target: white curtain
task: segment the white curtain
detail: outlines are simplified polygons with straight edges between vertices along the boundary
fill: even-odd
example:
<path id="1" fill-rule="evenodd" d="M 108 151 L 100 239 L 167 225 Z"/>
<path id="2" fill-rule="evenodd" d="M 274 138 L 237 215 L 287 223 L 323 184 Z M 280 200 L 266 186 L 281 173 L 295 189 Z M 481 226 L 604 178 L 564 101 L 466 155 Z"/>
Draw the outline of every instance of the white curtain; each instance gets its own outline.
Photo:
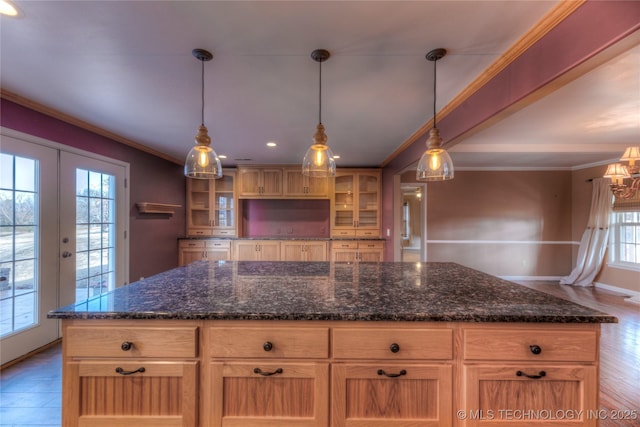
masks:
<path id="1" fill-rule="evenodd" d="M 567 284 L 577 286 L 592 286 L 594 278 L 600 270 L 603 262 L 608 242 L 609 224 L 613 196 L 609 187 L 609 179 L 601 178 L 593 179 L 591 208 L 587 227 L 583 234 L 578 253 L 575 267 L 569 276 L 563 277 L 560 281 L 561 284 Z"/>

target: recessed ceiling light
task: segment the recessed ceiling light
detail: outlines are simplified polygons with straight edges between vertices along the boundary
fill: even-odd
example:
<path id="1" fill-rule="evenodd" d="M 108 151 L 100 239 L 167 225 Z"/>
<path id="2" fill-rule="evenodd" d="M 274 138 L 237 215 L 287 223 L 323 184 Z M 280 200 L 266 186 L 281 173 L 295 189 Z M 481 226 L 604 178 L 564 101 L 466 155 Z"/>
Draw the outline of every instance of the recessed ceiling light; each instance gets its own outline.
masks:
<path id="1" fill-rule="evenodd" d="M 17 16 L 18 14 L 18 10 L 10 1 L 6 0 L 0 0 L 0 14 L 10 16 Z"/>
<path id="2" fill-rule="evenodd" d="M 272 148 L 277 146 L 277 143 L 272 141 L 270 141 L 266 143 L 267 146 Z"/>
<path id="3" fill-rule="evenodd" d="M 227 157 L 226 155 L 222 154 L 221 154 L 217 156 L 221 159 L 226 159 Z"/>
<path id="4" fill-rule="evenodd" d="M 335 155 L 334 153 L 333 158 L 335 159 L 339 159 L 340 157 L 340 155 Z"/>

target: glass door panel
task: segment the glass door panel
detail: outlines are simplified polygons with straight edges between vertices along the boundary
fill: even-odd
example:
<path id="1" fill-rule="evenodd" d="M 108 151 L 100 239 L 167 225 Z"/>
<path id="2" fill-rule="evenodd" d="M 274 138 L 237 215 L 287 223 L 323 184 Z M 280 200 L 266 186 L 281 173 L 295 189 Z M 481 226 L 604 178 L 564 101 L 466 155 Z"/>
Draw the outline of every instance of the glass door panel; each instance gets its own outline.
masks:
<path id="1" fill-rule="evenodd" d="M 56 276 L 57 253 L 54 249 L 57 229 L 57 150 L 3 135 L 0 157 L 0 315 L 1 363 L 5 363 L 46 344 L 58 338 L 58 320 L 46 318 L 46 313 L 57 306 L 57 294 L 58 284 Z"/>

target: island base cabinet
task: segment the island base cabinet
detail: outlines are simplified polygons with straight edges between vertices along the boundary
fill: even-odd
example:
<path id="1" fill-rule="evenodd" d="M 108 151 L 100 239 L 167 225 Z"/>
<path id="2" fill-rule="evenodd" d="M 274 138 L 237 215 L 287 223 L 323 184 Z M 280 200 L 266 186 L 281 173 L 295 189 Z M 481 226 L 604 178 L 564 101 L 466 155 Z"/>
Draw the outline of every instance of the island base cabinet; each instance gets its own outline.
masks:
<path id="1" fill-rule="evenodd" d="M 211 366 L 212 384 L 211 425 L 217 427 L 240 427 L 263 426 L 294 427 L 328 427 L 329 371 L 328 363 L 287 363 L 257 361 L 244 363 L 228 362 L 213 362 Z"/>
<path id="2" fill-rule="evenodd" d="M 193 361 L 177 362 L 152 362 L 145 360 L 127 360 L 125 361 L 70 361 L 65 364 L 65 393 L 63 403 L 63 427 L 196 427 L 198 423 L 198 362 Z"/>
<path id="3" fill-rule="evenodd" d="M 348 364 L 336 363 L 332 365 L 332 427 L 446 427 L 452 425 L 452 365 L 423 365 L 395 363 Z"/>
<path id="4" fill-rule="evenodd" d="M 464 367 L 464 372 L 466 391 L 466 410 L 460 413 L 464 414 L 462 423 L 465 427 L 486 426 L 529 426 L 533 424 L 549 427 L 574 426 L 597 426 L 598 382 L 596 366 L 545 364 L 502 364 L 500 365 L 470 365 Z"/>

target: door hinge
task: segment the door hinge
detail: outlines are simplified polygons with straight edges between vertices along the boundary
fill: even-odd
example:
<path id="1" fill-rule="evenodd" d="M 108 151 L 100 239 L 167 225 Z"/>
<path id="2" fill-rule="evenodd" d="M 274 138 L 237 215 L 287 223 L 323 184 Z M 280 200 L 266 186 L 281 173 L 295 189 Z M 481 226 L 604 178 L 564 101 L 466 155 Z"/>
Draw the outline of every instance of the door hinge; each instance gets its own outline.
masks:
<path id="1" fill-rule="evenodd" d="M 128 181 L 126 177 L 124 180 L 124 188 L 128 188 Z"/>
<path id="2" fill-rule="evenodd" d="M 124 234 L 124 239 L 127 239 L 127 232 L 125 229 Z"/>

